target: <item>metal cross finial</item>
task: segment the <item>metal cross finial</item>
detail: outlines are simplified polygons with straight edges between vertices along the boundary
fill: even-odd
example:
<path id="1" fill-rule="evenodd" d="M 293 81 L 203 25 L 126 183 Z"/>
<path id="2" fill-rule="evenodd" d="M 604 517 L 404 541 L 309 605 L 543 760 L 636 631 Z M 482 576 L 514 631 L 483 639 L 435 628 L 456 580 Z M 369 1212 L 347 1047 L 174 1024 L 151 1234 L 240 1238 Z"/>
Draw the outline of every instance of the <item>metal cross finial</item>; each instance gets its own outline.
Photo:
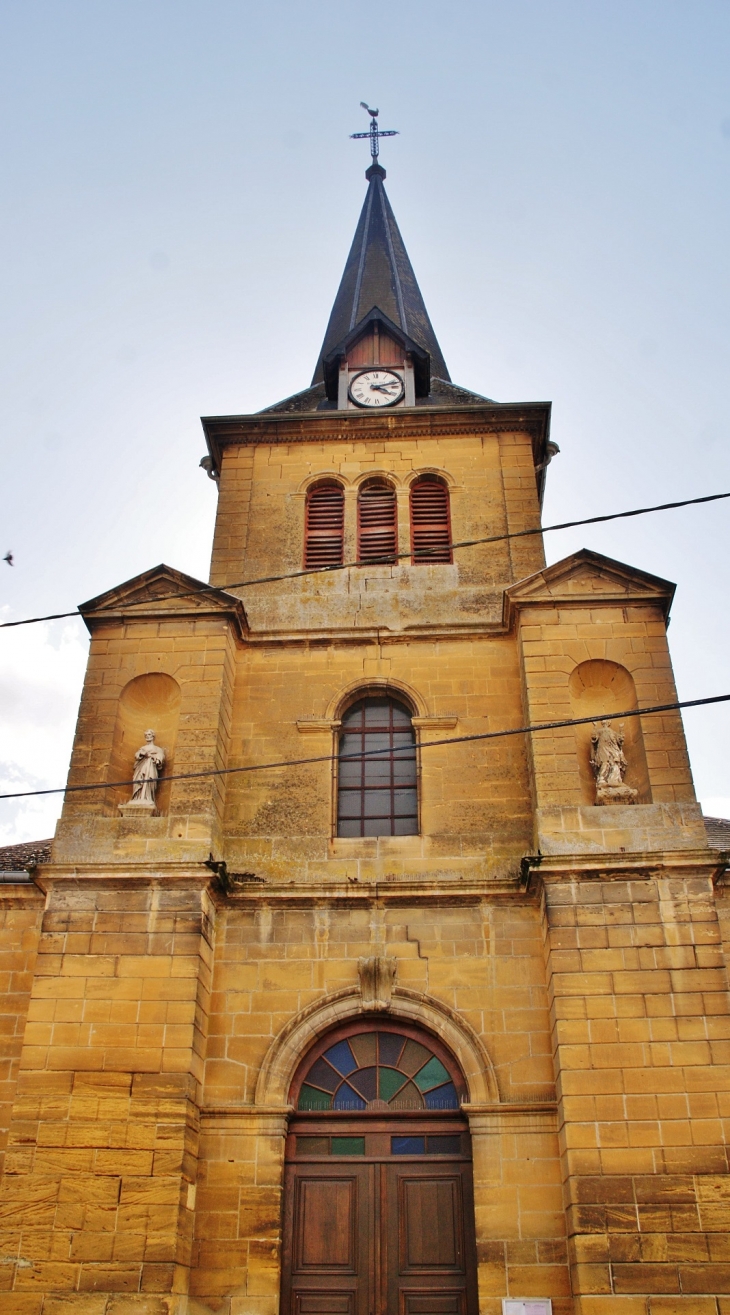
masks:
<path id="1" fill-rule="evenodd" d="M 362 139 L 369 138 L 372 160 L 376 164 L 379 153 L 379 139 L 383 137 L 388 137 L 400 134 L 395 130 L 380 130 L 377 123 L 378 109 L 372 109 L 364 102 L 359 103 L 371 116 L 370 129 L 366 132 L 355 133 L 350 135 L 352 139 Z"/>

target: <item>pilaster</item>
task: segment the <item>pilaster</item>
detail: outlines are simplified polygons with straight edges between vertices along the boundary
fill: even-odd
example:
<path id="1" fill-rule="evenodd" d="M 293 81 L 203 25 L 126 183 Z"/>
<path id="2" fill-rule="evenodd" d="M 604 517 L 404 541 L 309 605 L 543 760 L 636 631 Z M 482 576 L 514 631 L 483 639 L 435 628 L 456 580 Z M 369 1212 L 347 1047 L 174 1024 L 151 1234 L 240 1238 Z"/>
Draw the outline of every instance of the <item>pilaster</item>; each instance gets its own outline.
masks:
<path id="1" fill-rule="evenodd" d="M 648 1315 L 660 1311 L 699 1313 L 718 1293 L 730 1293 L 730 1210 L 727 1143 L 730 1130 L 730 1006 L 724 958 L 709 869 L 702 864 L 591 875 L 554 860 L 543 870 L 546 959 L 558 1100 L 558 1120 L 573 1289 L 579 1315 Z"/>
<path id="2" fill-rule="evenodd" d="M 147 1315 L 152 1293 L 187 1293 L 198 1147 L 200 1094 L 208 1011 L 214 912 L 201 880 L 180 875 L 172 887 L 155 880 L 54 881 L 51 869 L 42 876 L 48 892 L 0 1193 L 0 1252 L 10 1260 L 0 1270 L 0 1282 L 24 1315 L 42 1311 L 45 1293 L 66 1294 L 72 1309 L 87 1310 L 81 1294 L 127 1294 L 125 1311 Z"/>

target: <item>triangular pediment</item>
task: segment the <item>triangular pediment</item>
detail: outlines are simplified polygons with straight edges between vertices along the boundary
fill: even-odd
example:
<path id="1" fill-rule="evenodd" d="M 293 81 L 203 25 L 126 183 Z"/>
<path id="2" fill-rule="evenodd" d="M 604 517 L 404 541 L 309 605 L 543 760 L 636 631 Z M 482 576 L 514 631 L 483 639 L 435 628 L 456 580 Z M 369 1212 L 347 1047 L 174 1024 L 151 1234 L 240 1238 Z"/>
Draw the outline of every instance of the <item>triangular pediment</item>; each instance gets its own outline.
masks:
<path id="1" fill-rule="evenodd" d="M 247 632 L 248 625 L 243 604 L 239 598 L 164 564 L 161 564 L 78 606 L 90 630 L 108 618 L 131 620 L 135 617 L 147 620 L 153 615 L 208 615 L 212 613 L 227 614 L 232 618 L 241 637 Z"/>
<path id="2" fill-rule="evenodd" d="M 595 604 L 600 605 L 625 604 L 629 602 L 650 602 L 660 607 L 667 618 L 676 587 L 673 583 L 587 549 L 583 549 L 508 588 L 505 592 L 505 620 L 509 621 L 514 611 L 523 606 L 539 604 Z"/>

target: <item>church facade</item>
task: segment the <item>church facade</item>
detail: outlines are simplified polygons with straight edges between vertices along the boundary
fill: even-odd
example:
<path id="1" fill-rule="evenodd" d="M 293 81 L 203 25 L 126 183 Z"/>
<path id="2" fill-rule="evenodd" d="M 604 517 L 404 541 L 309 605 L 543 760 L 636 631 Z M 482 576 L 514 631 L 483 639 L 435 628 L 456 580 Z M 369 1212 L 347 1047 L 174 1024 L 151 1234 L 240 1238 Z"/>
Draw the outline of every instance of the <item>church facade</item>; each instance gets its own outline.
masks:
<path id="1" fill-rule="evenodd" d="M 3 1018 L 0 1310 L 11 1315 L 438 1315 L 728 1315 L 730 1300 L 728 904 L 721 860 L 697 805 L 679 712 L 616 716 L 677 700 L 666 634 L 672 584 L 586 549 L 547 567 L 539 528 L 542 493 L 551 456 L 549 403 L 498 404 L 452 383 L 374 160 L 362 213 L 310 388 L 257 414 L 204 418 L 208 472 L 218 483 L 218 509 L 209 583 L 161 565 L 83 605 L 92 642 L 68 780 L 69 791 L 53 844 L 26 880 L 11 873 L 0 887 Z M 553 722 L 568 723 L 532 733 L 504 733 Z"/>

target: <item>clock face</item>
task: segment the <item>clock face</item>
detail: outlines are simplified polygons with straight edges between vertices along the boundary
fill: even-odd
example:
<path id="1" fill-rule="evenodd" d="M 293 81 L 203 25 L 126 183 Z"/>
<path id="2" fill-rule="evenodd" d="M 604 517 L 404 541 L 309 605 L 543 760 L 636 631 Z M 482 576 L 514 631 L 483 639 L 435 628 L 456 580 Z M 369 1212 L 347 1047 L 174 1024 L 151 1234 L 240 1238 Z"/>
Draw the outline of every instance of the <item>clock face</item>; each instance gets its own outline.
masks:
<path id="1" fill-rule="evenodd" d="M 357 405 L 363 407 L 381 407 L 391 405 L 400 401 L 404 394 L 404 385 L 402 379 L 392 371 L 378 368 L 371 368 L 356 375 L 350 384 L 349 393 L 351 400 Z"/>

